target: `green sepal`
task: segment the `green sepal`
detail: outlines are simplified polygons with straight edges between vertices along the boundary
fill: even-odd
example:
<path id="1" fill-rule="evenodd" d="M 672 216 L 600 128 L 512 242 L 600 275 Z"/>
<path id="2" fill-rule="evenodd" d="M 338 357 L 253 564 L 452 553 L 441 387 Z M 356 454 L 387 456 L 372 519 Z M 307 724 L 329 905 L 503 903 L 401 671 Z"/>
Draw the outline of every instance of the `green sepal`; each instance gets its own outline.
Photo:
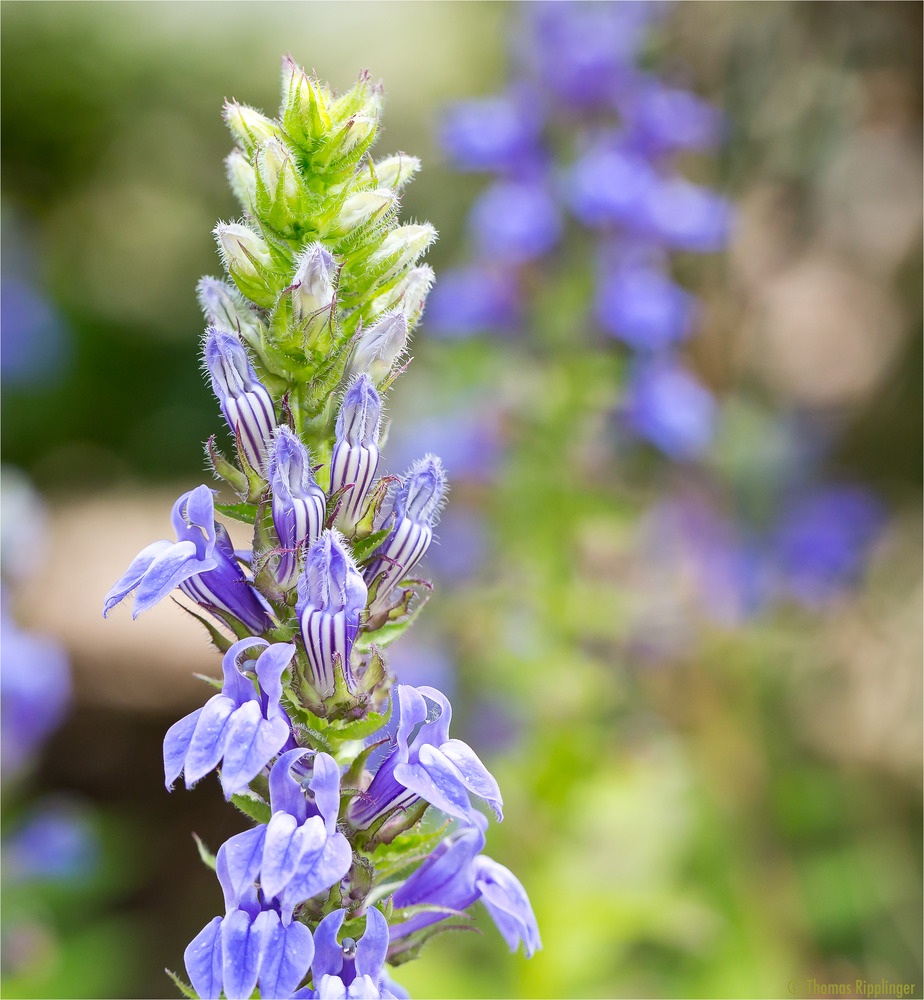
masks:
<path id="1" fill-rule="evenodd" d="M 386 527 L 378 531 L 372 533 L 363 538 L 357 538 L 352 544 L 352 551 L 354 560 L 359 564 L 363 562 L 388 535 L 390 529 Z"/>
<path id="2" fill-rule="evenodd" d="M 389 676 L 385 662 L 376 645 L 371 645 L 370 650 L 371 654 L 366 665 L 359 689 L 365 693 L 371 692 L 382 684 Z"/>
<path id="3" fill-rule="evenodd" d="M 374 528 L 375 522 L 392 483 L 401 481 L 397 476 L 383 476 L 378 482 L 369 499 L 364 513 L 356 527 L 355 538 L 361 540 L 366 538 L 375 533 Z M 387 535 L 390 525 L 384 529 Z"/>
<path id="4" fill-rule="evenodd" d="M 382 713 L 370 713 L 363 718 L 344 724 L 331 724 L 326 731 L 326 735 L 338 740 L 348 740 L 361 739 L 377 731 L 389 721 L 392 713 L 392 704 L 390 700 L 386 711 Z"/>
<path id="5" fill-rule="evenodd" d="M 428 856 L 445 835 L 448 822 L 432 833 L 407 832 L 398 835 L 388 843 L 378 843 L 371 853 L 371 859 L 375 867 L 377 880 L 382 880 L 405 869 L 415 862 Z"/>
<path id="6" fill-rule="evenodd" d="M 200 837 L 195 832 L 192 835 L 196 843 L 199 855 L 202 861 L 210 868 L 214 871 L 217 863 L 216 856 L 210 852 Z"/>
<path id="7" fill-rule="evenodd" d="M 430 593 L 421 593 L 410 588 L 404 591 L 402 602 L 389 612 L 389 619 L 375 630 L 365 631 L 357 637 L 354 647 L 363 652 L 371 649 L 373 645 L 380 647 L 384 647 L 390 644 L 400 637 L 413 623 L 429 599 Z M 419 601 L 412 611 L 408 611 L 409 604 L 415 593 L 419 596 Z M 413 581 L 417 583 L 424 583 L 427 581 Z"/>
<path id="8" fill-rule="evenodd" d="M 199 1000 L 198 994 L 184 980 L 180 979 L 178 975 L 165 967 L 164 971 L 184 997 L 189 998 L 189 1000 Z"/>
<path id="9" fill-rule="evenodd" d="M 260 502 L 267 485 L 261 474 L 253 468 L 248 459 L 244 448 L 238 424 L 235 428 L 236 448 L 241 469 L 247 481 L 246 498 L 246 503 L 253 505 Z"/>
<path id="10" fill-rule="evenodd" d="M 414 959 L 418 958 L 423 945 L 432 938 L 439 934 L 455 930 L 472 931 L 479 934 L 483 933 L 479 929 L 470 923 L 454 924 L 436 923 L 420 930 L 406 939 L 406 946 L 399 951 L 390 953 L 388 962 L 391 966 L 396 967 Z M 418 907 L 417 909 L 441 910 L 443 908 L 433 907 Z M 457 913 L 460 911 L 447 911 L 447 913 Z M 469 919 L 467 914 L 460 914 Z"/>
<path id="11" fill-rule="evenodd" d="M 235 504 L 220 504 L 216 503 L 214 506 L 216 511 L 235 520 L 245 523 L 254 524 L 259 507 L 255 504 L 242 502 Z"/>
<path id="12" fill-rule="evenodd" d="M 348 786 L 354 786 L 348 790 L 352 792 L 358 791 L 364 771 L 365 765 L 373 751 L 387 742 L 387 738 L 378 741 L 364 748 L 354 759 L 341 780 L 341 789 L 345 792 Z"/>
<path id="13" fill-rule="evenodd" d="M 240 495 L 245 495 L 249 489 L 246 476 L 224 456 L 215 446 L 215 436 L 211 435 L 205 447 L 207 460 L 214 474 L 226 482 Z"/>
<path id="14" fill-rule="evenodd" d="M 390 844 L 399 835 L 417 825 L 421 820 L 430 804 L 425 799 L 421 799 L 407 810 L 388 817 L 386 821 L 375 826 L 375 842 L 383 844 Z"/>
<path id="15" fill-rule="evenodd" d="M 223 686 L 223 681 L 200 673 L 193 673 L 193 677 L 202 681 L 219 690 L 221 690 Z"/>
<path id="16" fill-rule="evenodd" d="M 256 822 L 264 824 L 268 823 L 271 817 L 270 805 L 251 791 L 232 795 L 230 801 L 237 809 Z"/>
<path id="17" fill-rule="evenodd" d="M 233 644 L 231 640 L 220 632 L 214 625 L 203 616 L 182 604 L 175 598 L 171 598 L 175 604 L 202 624 L 208 632 L 213 645 L 223 654 L 227 652 Z M 209 680 L 211 683 L 211 678 L 202 678 Z"/>

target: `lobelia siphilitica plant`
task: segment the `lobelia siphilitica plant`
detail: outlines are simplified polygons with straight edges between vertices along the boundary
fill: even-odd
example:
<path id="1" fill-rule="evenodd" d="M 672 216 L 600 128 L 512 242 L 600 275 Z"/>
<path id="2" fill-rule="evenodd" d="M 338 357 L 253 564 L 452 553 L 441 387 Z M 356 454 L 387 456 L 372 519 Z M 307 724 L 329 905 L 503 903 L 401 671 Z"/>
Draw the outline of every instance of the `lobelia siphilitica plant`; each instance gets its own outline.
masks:
<path id="1" fill-rule="evenodd" d="M 217 872 L 225 908 L 197 934 L 184 953 L 190 986 L 173 976 L 183 993 L 204 998 L 405 997 L 385 970 L 415 956 L 430 935 L 469 924 L 468 907 L 482 899 L 511 950 L 540 948 L 538 929 L 526 893 L 511 872 L 482 854 L 488 820 L 474 805 L 482 799 L 501 820 L 501 792 L 471 747 L 449 735 L 451 705 L 437 689 L 393 683 L 382 651 L 410 625 L 426 601 L 431 585 L 412 575 L 429 547 L 448 484 L 439 458 L 426 454 L 402 477 L 379 475 L 383 399 L 405 367 L 409 335 L 421 317 L 434 272 L 418 260 L 437 235 L 430 224 L 398 224 L 399 193 L 420 166 L 416 158 L 400 154 L 373 162 L 368 153 L 376 137 L 384 93 L 364 72 L 355 87 L 340 96 L 285 58 L 280 116 L 274 121 L 250 107 L 228 102 L 223 113 L 237 145 L 227 159 L 228 177 L 243 211 L 241 222 L 219 223 L 214 230 L 227 278 L 202 278 L 198 296 L 208 324 L 203 341 L 203 363 L 232 437 L 236 461 L 221 454 L 213 437 L 206 446 L 209 466 L 237 495 L 237 503 L 217 504 L 213 488 L 203 484 L 181 495 L 171 511 L 176 540 L 158 540 L 141 551 L 105 599 L 105 614 L 134 591 L 134 617 L 179 588 L 224 658 L 217 694 L 168 730 L 163 747 L 167 789 L 182 775 L 187 788 L 217 769 L 224 796 L 256 823 L 204 858 Z M 254 525 L 252 550 L 237 550 L 215 513 Z"/>

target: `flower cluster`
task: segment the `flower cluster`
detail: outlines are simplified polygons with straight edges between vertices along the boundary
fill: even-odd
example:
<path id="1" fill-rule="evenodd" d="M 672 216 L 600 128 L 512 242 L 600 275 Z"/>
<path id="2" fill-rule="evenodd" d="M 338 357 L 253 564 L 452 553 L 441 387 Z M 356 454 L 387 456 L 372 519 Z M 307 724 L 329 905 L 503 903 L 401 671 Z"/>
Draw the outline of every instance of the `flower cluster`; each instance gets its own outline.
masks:
<path id="1" fill-rule="evenodd" d="M 468 220 L 477 263 L 446 273 L 434 295 L 429 318 L 433 331 L 448 336 L 514 328 L 520 320 L 536 265 L 566 244 L 568 217 L 592 234 L 594 283 L 589 319 L 605 337 L 618 341 L 632 353 L 630 376 L 621 413 L 624 425 L 676 461 L 698 457 L 711 442 L 715 411 L 714 398 L 679 358 L 679 350 L 693 333 L 698 312 L 696 298 L 673 279 L 671 254 L 709 254 L 723 248 L 730 232 L 731 207 L 724 197 L 683 177 L 675 154 L 706 151 L 721 140 L 725 126 L 720 111 L 689 91 L 668 84 L 638 64 L 665 9 L 663 3 L 550 3 L 525 5 L 517 34 L 516 67 L 508 89 L 499 95 L 454 106 L 446 115 L 441 130 L 442 146 L 458 170 L 489 172 L 495 178 L 476 200 Z M 564 251 L 573 260 L 575 246 Z"/>
<path id="2" fill-rule="evenodd" d="M 220 691 L 171 728 L 164 741 L 165 782 L 169 790 L 182 774 L 187 788 L 217 769 L 224 795 L 257 823 L 221 846 L 213 860 L 226 908 L 199 932 L 184 954 L 191 987 L 200 998 L 291 997 L 392 997 L 403 994 L 384 970 L 415 955 L 421 943 L 481 898 L 512 950 L 522 941 L 529 955 L 541 944 L 524 888 L 507 869 L 481 854 L 487 821 L 475 804 L 483 801 L 502 819 L 501 793 L 495 780 L 468 744 L 449 736 L 450 702 L 436 689 L 392 683 L 381 650 L 409 627 L 431 587 L 412 575 L 430 547 L 448 486 L 441 461 L 432 454 L 415 461 L 403 477 L 378 475 L 384 397 L 403 368 L 409 336 L 422 314 L 434 273 L 418 260 L 437 234 L 428 224 L 398 224 L 399 194 L 420 164 L 404 153 L 374 161 L 367 154 L 376 134 L 383 92 L 365 73 L 347 93 L 338 96 L 287 58 L 283 64 L 283 102 L 276 120 L 232 101 L 224 116 L 237 145 L 227 160 L 229 181 L 241 204 L 243 219 L 214 228 L 227 278 L 202 278 L 198 293 L 207 324 L 202 361 L 233 441 L 234 461 L 208 441 L 210 467 L 237 495 L 235 503 L 217 504 L 214 490 L 204 484 L 181 495 L 172 509 L 175 540 L 158 540 L 141 551 L 106 597 L 104 615 L 133 593 L 135 616 L 179 589 L 224 655 Z M 237 550 L 215 512 L 253 526 L 252 548 Z M 419 823 L 430 806 L 446 815 L 444 826 L 424 829 Z"/>

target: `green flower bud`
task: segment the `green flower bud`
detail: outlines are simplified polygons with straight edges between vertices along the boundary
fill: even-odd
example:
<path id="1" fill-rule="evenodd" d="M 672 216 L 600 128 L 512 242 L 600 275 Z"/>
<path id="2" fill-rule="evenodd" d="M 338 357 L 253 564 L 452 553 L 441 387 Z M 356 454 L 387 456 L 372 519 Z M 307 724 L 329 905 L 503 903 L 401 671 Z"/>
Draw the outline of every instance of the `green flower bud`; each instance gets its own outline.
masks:
<path id="1" fill-rule="evenodd" d="M 264 240 L 244 225 L 219 223 L 213 230 L 223 262 L 228 272 L 244 295 L 261 306 L 270 307 L 274 304 L 276 296 L 272 288 L 271 277 L 273 273 L 274 263 L 268 247 Z"/>
<path id="2" fill-rule="evenodd" d="M 391 262 L 385 276 L 392 276 L 409 265 L 413 264 L 437 237 L 437 232 L 432 225 L 427 223 L 420 225 L 407 225 L 399 227 L 389 232 L 381 244 L 369 257 L 368 262 L 371 268 Z"/>
<path id="3" fill-rule="evenodd" d="M 380 219 L 397 206 L 397 198 L 391 191 L 384 189 L 377 189 L 373 191 L 362 191 L 347 197 L 328 234 L 335 237 L 343 237 Z"/>
<path id="4" fill-rule="evenodd" d="M 420 168 L 420 159 L 400 153 L 373 163 L 367 163 L 358 173 L 355 179 L 357 185 L 375 184 L 379 189 L 389 189 L 397 191 L 404 187 L 413 176 Z"/>
<path id="5" fill-rule="evenodd" d="M 273 139 L 261 145 L 256 158 L 256 214 L 273 228 L 289 237 L 295 237 L 302 231 L 304 219 L 308 215 L 309 195 L 290 152 L 283 142 Z"/>
<path id="6" fill-rule="evenodd" d="M 274 123 L 261 113 L 250 107 L 233 102 L 226 102 L 223 111 L 223 116 L 233 136 L 246 154 L 251 155 L 259 144 L 278 137 L 278 132 Z"/>
<path id="7" fill-rule="evenodd" d="M 330 91 L 311 78 L 289 56 L 283 58 L 282 75 L 282 105 L 280 113 L 284 131 L 296 143 L 307 151 L 313 150 L 331 131 L 332 127 L 329 109 Z"/>
<path id="8" fill-rule="evenodd" d="M 235 148 L 225 161 L 228 180 L 231 188 L 245 212 L 249 214 L 255 214 L 257 186 L 256 174 L 252 163 L 239 148 Z"/>
<path id="9" fill-rule="evenodd" d="M 371 304 L 371 315 L 376 315 L 394 306 L 398 306 L 407 318 L 408 325 L 412 328 L 419 322 L 427 296 L 435 280 L 434 270 L 426 264 L 410 270 L 389 289 L 375 298 Z"/>

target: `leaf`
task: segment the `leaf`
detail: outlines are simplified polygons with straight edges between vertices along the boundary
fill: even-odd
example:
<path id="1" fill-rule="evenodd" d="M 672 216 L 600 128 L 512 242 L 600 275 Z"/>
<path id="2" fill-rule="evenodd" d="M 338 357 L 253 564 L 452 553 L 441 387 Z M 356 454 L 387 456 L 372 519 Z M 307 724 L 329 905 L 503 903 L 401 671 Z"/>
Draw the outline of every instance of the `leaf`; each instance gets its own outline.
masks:
<path id="1" fill-rule="evenodd" d="M 384 539 L 389 533 L 390 528 L 384 528 L 363 538 L 355 540 L 352 544 L 353 557 L 357 563 L 361 563 Z"/>
<path id="2" fill-rule="evenodd" d="M 456 924 L 436 923 L 421 929 L 408 937 L 402 949 L 389 955 L 388 961 L 391 966 L 398 966 L 418 957 L 424 944 L 438 934 L 456 930 L 467 930 L 481 934 L 480 930 L 469 923 Z M 459 914 L 469 919 L 467 914 Z M 415 909 L 424 910 L 423 906 Z"/>
<path id="3" fill-rule="evenodd" d="M 192 988 L 181 979 L 179 978 L 177 974 L 170 970 L 165 968 L 164 971 L 168 975 L 182 995 L 192 1000 L 199 1000 L 198 996 Z"/>
<path id="4" fill-rule="evenodd" d="M 175 604 L 202 624 L 208 632 L 213 644 L 223 654 L 228 651 L 233 643 L 224 635 L 209 621 L 204 617 L 182 603 L 175 598 L 171 597 L 171 599 Z"/>
<path id="5" fill-rule="evenodd" d="M 210 852 L 199 836 L 195 832 L 192 835 L 196 843 L 201 860 L 214 871 L 216 868 L 216 856 Z"/>
<path id="6" fill-rule="evenodd" d="M 232 795 L 230 801 L 243 813 L 258 823 L 267 824 L 271 817 L 270 807 L 267 803 L 254 794 L 244 793 Z"/>
<path id="7" fill-rule="evenodd" d="M 219 690 L 221 690 L 223 686 L 223 681 L 200 673 L 193 673 L 193 677 L 202 681 Z"/>
<path id="8" fill-rule="evenodd" d="M 387 622 L 378 629 L 372 632 L 362 632 L 355 641 L 354 647 L 364 652 L 370 650 L 373 644 L 378 647 L 385 647 L 400 637 L 412 624 L 429 599 L 429 593 L 420 595 L 420 599 L 415 608 L 399 621 Z"/>
<path id="9" fill-rule="evenodd" d="M 249 524 L 254 524 L 258 509 L 257 504 L 243 503 L 233 504 L 215 504 L 215 510 L 230 518 Z"/>
<path id="10" fill-rule="evenodd" d="M 387 844 L 379 844 L 372 853 L 371 857 L 376 869 L 377 879 L 381 880 L 404 869 L 416 861 L 428 856 L 445 835 L 445 830 L 447 823 L 432 833 L 415 833 L 411 832 L 400 834 Z"/>
<path id="11" fill-rule="evenodd" d="M 390 700 L 386 711 L 382 713 L 370 713 L 365 717 L 341 726 L 331 725 L 326 731 L 325 735 L 338 740 L 350 740 L 363 738 L 381 729 L 390 720 L 392 709 L 392 704 Z"/>

